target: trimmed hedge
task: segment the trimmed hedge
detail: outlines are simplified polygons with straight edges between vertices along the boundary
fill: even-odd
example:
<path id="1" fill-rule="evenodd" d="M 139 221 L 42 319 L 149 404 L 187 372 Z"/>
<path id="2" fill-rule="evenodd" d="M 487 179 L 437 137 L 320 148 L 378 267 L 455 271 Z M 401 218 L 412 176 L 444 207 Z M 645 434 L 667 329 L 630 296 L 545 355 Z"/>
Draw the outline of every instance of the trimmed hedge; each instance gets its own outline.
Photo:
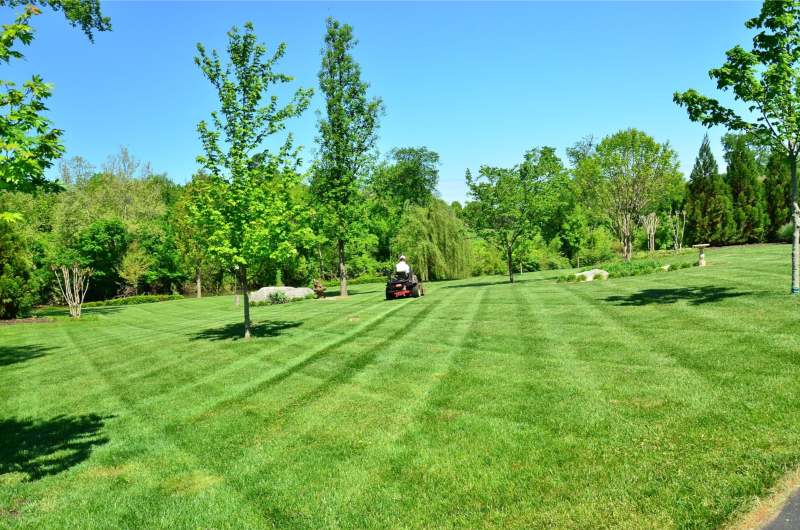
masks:
<path id="1" fill-rule="evenodd" d="M 89 308 L 113 306 L 121 306 L 142 304 L 184 299 L 183 295 L 140 295 L 142 296 L 137 296 L 113 299 L 104 301 L 83 303 L 82 308 Z"/>
<path id="2" fill-rule="evenodd" d="M 374 276 L 362 276 L 357 278 L 347 280 L 347 285 L 371 284 L 378 283 L 386 283 L 387 279 L 386 277 Z M 329 288 L 334 287 L 339 287 L 340 282 L 337 278 L 336 280 L 330 280 L 322 282 L 320 284 Z M 313 288 L 313 284 L 309 284 L 309 288 Z"/>

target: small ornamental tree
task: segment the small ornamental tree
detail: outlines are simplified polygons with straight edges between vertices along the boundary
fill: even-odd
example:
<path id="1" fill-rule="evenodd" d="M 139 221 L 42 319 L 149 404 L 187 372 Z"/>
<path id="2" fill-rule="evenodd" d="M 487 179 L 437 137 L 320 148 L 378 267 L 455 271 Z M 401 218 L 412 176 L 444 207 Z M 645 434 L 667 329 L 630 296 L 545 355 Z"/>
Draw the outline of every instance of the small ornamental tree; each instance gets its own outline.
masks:
<path id="1" fill-rule="evenodd" d="M 361 68 L 352 55 L 353 48 L 358 44 L 353 35 L 353 28 L 329 17 L 326 22 L 325 47 L 322 51 L 322 64 L 318 75 L 321 91 L 325 98 L 325 111 L 318 114 L 318 137 L 319 153 L 311 184 L 311 189 L 329 240 L 336 243 L 339 260 L 340 294 L 347 297 L 345 246 L 359 239 L 363 230 L 365 203 L 362 191 L 364 174 L 368 170 L 373 157 L 380 117 L 385 111 L 381 98 L 368 99 L 367 95 L 368 83 L 361 80 Z"/>
<path id="2" fill-rule="evenodd" d="M 133 290 L 134 295 L 139 295 L 138 289 L 141 279 L 151 268 L 155 263 L 155 259 L 148 255 L 145 249 L 139 246 L 138 242 L 133 242 L 129 247 L 120 265 L 116 270 L 121 279 Z"/>
<path id="3" fill-rule="evenodd" d="M 91 268 L 81 268 L 78 263 L 73 263 L 69 268 L 65 265 L 53 266 L 53 270 L 55 274 L 59 287 L 64 298 L 68 305 L 70 312 L 70 317 L 80 319 L 82 304 L 89 288 L 89 281 L 94 272 Z"/>
<path id="4" fill-rule="evenodd" d="M 257 44 L 252 23 L 248 22 L 242 34 L 236 26 L 228 33 L 229 39 L 227 50 L 231 61 L 224 68 L 215 49 L 209 56 L 201 43 L 197 46 L 200 56 L 194 60 L 218 92 L 221 112 L 212 112 L 212 127 L 204 121 L 197 125 L 206 155 L 196 159 L 208 173 L 207 179 L 194 179 L 193 185 L 198 189 L 197 200 L 188 203 L 192 219 L 207 242 L 209 253 L 227 267 L 238 272 L 244 296 L 244 338 L 250 338 L 248 267 L 268 259 L 279 261 L 296 252 L 295 245 L 309 231 L 297 228 L 296 219 L 303 212 L 290 191 L 301 181 L 297 171 L 301 162 L 298 149 L 293 148 L 291 132 L 276 155 L 261 145 L 270 136 L 285 129 L 285 120 L 301 115 L 308 105 L 314 89 L 298 89 L 289 105 L 279 109 L 274 94 L 265 107 L 260 105 L 270 84 L 290 82 L 295 78 L 272 71 L 279 59 L 284 56 L 286 45 L 281 43 L 272 59 L 261 62 L 267 48 Z"/>
<path id="5" fill-rule="evenodd" d="M 717 80 L 717 88 L 724 91 L 732 89 L 736 100 L 743 102 L 758 118 L 754 121 L 748 121 L 735 111 L 724 106 L 717 100 L 701 95 L 694 89 L 674 93 L 674 102 L 687 108 L 690 119 L 706 126 L 722 125 L 733 131 L 749 132 L 763 143 L 780 150 L 789 159 L 792 184 L 792 215 L 793 223 L 792 252 L 792 294 L 800 294 L 800 209 L 797 198 L 797 158 L 800 153 L 800 96 L 800 0 L 764 1 L 760 14 L 745 23 L 747 28 L 761 30 L 753 39 L 753 49 L 749 52 L 737 45 L 727 52 L 727 60 L 722 67 L 709 72 L 710 77 Z"/>
<path id="6" fill-rule="evenodd" d="M 473 180 L 470 170 L 465 174 L 471 200 L 466 212 L 469 226 L 491 245 L 503 253 L 506 257 L 510 283 L 514 282 L 513 256 L 515 251 L 521 242 L 534 236 L 552 209 L 553 188 L 551 184 L 565 171 L 553 148 L 545 147 L 529 151 L 523 164 L 510 169 L 481 166 L 479 176 Z"/>

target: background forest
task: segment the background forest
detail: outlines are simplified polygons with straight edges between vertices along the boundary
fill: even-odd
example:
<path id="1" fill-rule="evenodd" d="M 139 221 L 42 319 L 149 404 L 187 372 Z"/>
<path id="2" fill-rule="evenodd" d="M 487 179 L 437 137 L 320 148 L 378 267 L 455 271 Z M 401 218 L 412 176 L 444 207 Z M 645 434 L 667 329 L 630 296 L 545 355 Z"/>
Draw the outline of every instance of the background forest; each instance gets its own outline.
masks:
<path id="1" fill-rule="evenodd" d="M 20 311 L 35 305 L 58 303 L 60 295 L 51 266 L 76 262 L 95 270 L 86 301 L 141 294 L 220 294 L 233 292 L 237 286 L 233 273 L 207 253 L 188 218 L 196 184 L 204 179 L 203 171 L 186 185 L 175 184 L 166 174 L 160 174 L 123 148 L 97 167 L 79 156 L 60 162 L 60 175 L 66 191 L 36 193 L 0 191 L 0 210 L 20 213 L 21 221 L 0 223 L 0 259 L 3 269 L 0 287 L 5 294 L 15 289 Z M 365 212 L 363 229 L 346 249 L 347 277 L 359 281 L 379 281 L 402 253 L 407 255 L 414 270 L 426 281 L 509 273 L 505 252 L 471 229 L 471 217 L 479 202 L 445 204 L 436 194 L 438 154 L 424 147 L 395 149 L 374 165 L 360 183 L 358 199 Z M 726 173 L 720 173 L 706 139 L 701 148 L 689 180 L 680 179 L 642 215 L 655 213 L 654 251 L 674 251 L 673 231 L 675 212 L 686 211 L 685 244 L 704 242 L 719 245 L 787 241 L 791 238 L 789 194 L 789 165 L 779 154 L 752 144 L 745 135 L 724 137 Z M 542 221 L 513 248 L 514 272 L 564 268 L 622 259 L 622 245 L 618 230 L 604 213 L 592 210 L 588 187 L 597 184 L 580 179 L 591 156 L 598 156 L 590 138 L 568 149 L 571 168 L 565 168 L 558 159 L 551 180 L 563 179 L 556 202 L 538 219 Z M 294 257 L 280 261 L 265 260 L 251 271 L 251 290 L 264 285 L 307 286 L 313 278 L 338 281 L 338 262 L 336 245 L 319 236 L 307 240 Z M 643 218 L 633 228 L 632 250 L 641 253 L 651 251 Z M 292 192 L 312 209 L 308 182 L 298 183 Z"/>

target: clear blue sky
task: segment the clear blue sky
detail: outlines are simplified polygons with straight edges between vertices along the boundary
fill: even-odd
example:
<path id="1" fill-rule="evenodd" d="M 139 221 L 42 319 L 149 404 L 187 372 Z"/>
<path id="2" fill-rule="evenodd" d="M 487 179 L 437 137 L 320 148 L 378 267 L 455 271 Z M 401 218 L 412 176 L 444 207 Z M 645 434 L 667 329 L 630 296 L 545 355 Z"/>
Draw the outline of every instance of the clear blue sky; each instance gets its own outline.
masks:
<path id="1" fill-rule="evenodd" d="M 474 173 L 480 165 L 511 166 L 521 161 L 526 150 L 543 145 L 555 146 L 563 157 L 565 148 L 590 133 L 599 138 L 630 126 L 642 129 L 660 141 L 669 140 L 679 154 L 687 178 L 706 129 L 689 121 L 685 111 L 672 102 L 673 91 L 691 88 L 732 101 L 717 91 L 707 72 L 725 61 L 725 51 L 737 44 L 749 46 L 753 34 L 742 24 L 761 9 L 758 2 L 466 2 L 123 2 L 103 2 L 103 12 L 112 18 L 113 32 L 98 34 L 92 45 L 79 29 L 68 26 L 62 16 L 49 11 L 33 20 L 37 38 L 26 50 L 27 62 L 2 67 L 0 77 L 20 83 L 36 72 L 58 89 L 50 102 L 50 117 L 64 132 L 68 156 L 81 156 L 98 166 L 121 145 L 177 182 L 185 182 L 197 168 L 195 157 L 202 153 L 195 126 L 218 106 L 214 90 L 194 64 L 197 43 L 224 51 L 228 28 L 251 21 L 271 52 L 283 40 L 289 48 L 278 70 L 297 78 L 295 86 L 316 87 L 326 14 L 353 25 L 360 43 L 355 53 L 372 93 L 382 96 L 388 109 L 380 131 L 380 149 L 384 153 L 393 147 L 425 146 L 441 154 L 440 190 L 445 200 L 465 200 L 464 172 L 469 167 Z M 312 110 L 323 103 L 318 95 L 305 115 L 288 124 L 309 159 L 317 120 Z M 712 144 L 722 166 L 718 139 L 725 131 L 711 129 Z M 2 8 L 3 22 L 11 21 L 15 10 Z"/>

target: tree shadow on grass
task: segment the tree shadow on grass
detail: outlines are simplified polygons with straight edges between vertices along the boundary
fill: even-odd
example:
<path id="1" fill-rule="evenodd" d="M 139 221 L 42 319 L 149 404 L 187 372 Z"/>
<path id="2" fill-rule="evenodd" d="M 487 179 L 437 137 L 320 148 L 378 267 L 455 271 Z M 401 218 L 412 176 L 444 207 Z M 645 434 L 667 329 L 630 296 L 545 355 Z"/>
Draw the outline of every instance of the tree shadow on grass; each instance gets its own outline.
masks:
<path id="1" fill-rule="evenodd" d="M 0 346 L 0 367 L 23 362 L 44 356 L 56 349 L 40 345 L 26 345 L 24 346 Z"/>
<path id="2" fill-rule="evenodd" d="M 234 340 L 242 339 L 244 336 L 244 323 L 235 323 L 219 327 L 211 328 L 201 331 L 190 336 L 190 340 L 207 340 L 211 341 Z M 251 338 L 263 338 L 276 337 L 283 334 L 282 332 L 288 329 L 299 327 L 303 322 L 289 321 L 278 321 L 275 320 L 256 323 L 251 323 Z"/>
<path id="3" fill-rule="evenodd" d="M 721 300 L 743 296 L 751 294 L 725 287 L 692 287 L 688 288 L 664 289 L 648 289 L 625 296 L 612 296 L 603 300 L 621 306 L 641 306 L 653 304 L 671 304 L 684 301 L 691 305 L 697 305 L 716 302 Z"/>
<path id="4" fill-rule="evenodd" d="M 88 459 L 94 447 L 109 442 L 106 437 L 101 436 L 105 418 L 95 414 L 69 417 L 62 414 L 49 420 L 11 419 L 0 419 L 0 475 L 15 472 L 27 474 L 29 482 L 62 472 Z"/>
<path id="5" fill-rule="evenodd" d="M 496 281 L 474 282 L 457 285 L 447 285 L 440 287 L 443 289 L 455 289 L 466 288 L 483 287 L 497 285 L 511 285 L 507 277 L 505 280 Z M 514 284 L 536 283 L 546 281 L 553 281 L 555 278 L 542 278 L 540 279 L 515 279 Z"/>

